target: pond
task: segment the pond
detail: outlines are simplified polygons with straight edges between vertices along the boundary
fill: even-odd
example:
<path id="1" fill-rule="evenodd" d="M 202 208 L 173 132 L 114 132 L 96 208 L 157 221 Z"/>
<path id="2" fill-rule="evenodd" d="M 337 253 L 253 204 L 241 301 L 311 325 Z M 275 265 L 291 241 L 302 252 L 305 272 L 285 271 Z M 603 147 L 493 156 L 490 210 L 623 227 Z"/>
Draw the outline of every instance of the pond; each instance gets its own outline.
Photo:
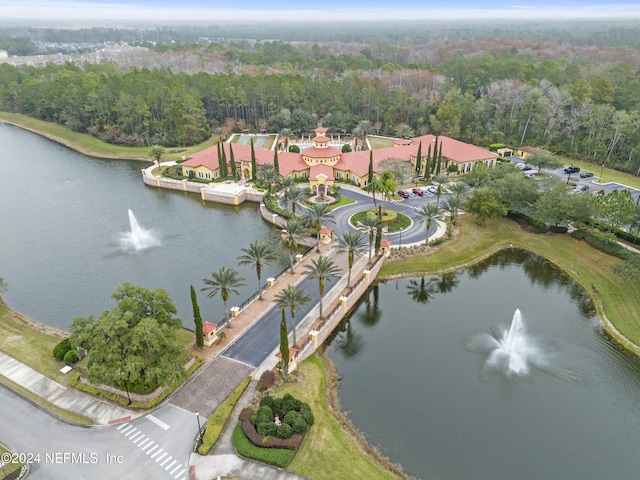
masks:
<path id="1" fill-rule="evenodd" d="M 115 304 L 110 295 L 126 281 L 149 289 L 164 288 L 178 308 L 178 314 L 187 328 L 193 325 L 190 284 L 198 291 L 198 302 L 204 319 L 218 323 L 222 318 L 222 303 L 218 297 L 209 301 L 201 291 L 204 279 L 223 265 L 238 270 L 248 285 L 240 289 L 240 295 L 231 297 L 229 306 L 247 300 L 257 289 L 257 278 L 250 266 L 238 267 L 236 259 L 252 241 L 259 239 L 276 244 L 279 240 L 279 231 L 262 220 L 256 204 L 248 203 L 235 207 L 202 202 L 198 195 L 147 187 L 143 184 L 140 169 L 150 164 L 144 162 L 94 159 L 77 153 L 39 136 L 5 124 L 0 124 L 0 275 L 9 286 L 3 297 L 9 306 L 42 323 L 67 330 L 74 317 L 97 316 Z M 132 229 L 129 209 L 142 231 L 152 234 L 149 248 L 138 251 L 125 241 Z M 287 264 L 285 257 L 282 266 L 263 272 L 263 282 Z"/>
<path id="2" fill-rule="evenodd" d="M 444 277 L 395 280 L 372 287 L 331 341 L 327 351 L 341 377 L 339 395 L 342 409 L 374 446 L 416 478 L 462 480 L 617 479 L 636 478 L 638 470 L 640 410 L 637 400 L 640 390 L 640 363 L 622 352 L 603 337 L 589 297 L 580 286 L 540 256 L 517 250 L 506 250 L 478 266 Z M 495 352 L 477 347 L 491 338 L 497 346 L 509 330 L 517 310 L 524 329 L 518 333 L 527 342 L 526 371 L 492 365 Z"/>

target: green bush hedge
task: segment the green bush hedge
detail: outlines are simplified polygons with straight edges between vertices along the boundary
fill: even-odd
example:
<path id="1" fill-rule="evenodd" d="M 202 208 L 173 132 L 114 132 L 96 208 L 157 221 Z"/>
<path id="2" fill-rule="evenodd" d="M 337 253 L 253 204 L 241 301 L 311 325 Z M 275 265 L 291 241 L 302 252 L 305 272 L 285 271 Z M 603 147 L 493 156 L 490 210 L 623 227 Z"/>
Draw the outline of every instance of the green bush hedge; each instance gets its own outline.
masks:
<path id="1" fill-rule="evenodd" d="M 207 455 L 213 447 L 221 434 L 223 429 L 235 406 L 238 401 L 251 381 L 251 377 L 247 377 L 227 398 L 213 414 L 208 418 L 205 432 L 202 438 L 202 443 L 198 449 L 198 453 L 202 455 Z"/>
<path id="2" fill-rule="evenodd" d="M 69 338 L 65 338 L 55 346 L 52 352 L 54 357 L 59 361 L 63 361 L 65 356 L 72 348 Z"/>
<path id="3" fill-rule="evenodd" d="M 245 434 L 242 427 L 242 423 L 238 421 L 233 433 L 233 442 L 238 454 L 244 457 L 281 468 L 285 468 L 291 461 L 294 457 L 296 452 L 293 450 L 277 448 L 261 448 L 252 444 Z"/>
<path id="4" fill-rule="evenodd" d="M 79 361 L 79 357 L 78 352 L 74 349 L 67 351 L 65 355 L 64 356 L 63 360 L 66 365 L 72 365 Z"/>

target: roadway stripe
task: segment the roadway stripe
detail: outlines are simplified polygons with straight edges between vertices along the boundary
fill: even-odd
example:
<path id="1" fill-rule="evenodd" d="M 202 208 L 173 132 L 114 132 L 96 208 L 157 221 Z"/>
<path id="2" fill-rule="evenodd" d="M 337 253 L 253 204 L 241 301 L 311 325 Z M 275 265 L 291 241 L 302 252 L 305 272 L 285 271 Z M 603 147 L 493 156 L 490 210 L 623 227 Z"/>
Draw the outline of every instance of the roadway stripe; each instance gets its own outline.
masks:
<path id="1" fill-rule="evenodd" d="M 182 475 L 184 474 L 185 470 L 184 468 L 173 477 L 177 479 L 178 478 Z"/>
<path id="2" fill-rule="evenodd" d="M 139 431 L 133 435 L 130 438 L 129 436 L 129 440 L 134 441 L 134 439 L 138 438 L 141 435 L 145 436 L 144 435 L 141 431 Z"/>
<path id="3" fill-rule="evenodd" d="M 149 446 L 150 442 L 152 443 L 151 439 L 148 436 L 143 442 L 138 444 L 138 447 L 144 450 L 142 447 L 145 445 L 147 445 L 148 446 L 144 448 L 147 448 Z"/>
<path id="4" fill-rule="evenodd" d="M 121 429 L 121 433 L 123 433 L 123 434 L 132 428 L 134 428 L 133 425 L 128 424 L 124 424 L 128 426 L 122 430 Z"/>
<path id="5" fill-rule="evenodd" d="M 158 419 L 149 413 L 147 416 L 146 414 L 146 418 L 151 421 L 165 430 L 168 430 L 171 426 L 167 424 Z"/>
<path id="6" fill-rule="evenodd" d="M 158 462 L 164 458 L 164 457 L 168 455 L 168 452 L 164 452 L 163 454 L 158 457 L 155 461 Z M 170 456 L 166 458 L 171 458 Z"/>
<path id="7" fill-rule="evenodd" d="M 136 445 L 141 445 L 141 442 L 145 441 L 148 437 L 145 436 L 147 435 L 141 435 L 143 436 L 137 439 L 133 442 Z"/>
<path id="8" fill-rule="evenodd" d="M 118 432 L 119 431 L 123 431 L 123 429 L 129 428 L 131 425 L 127 423 L 124 423 L 117 427 Z"/>
<path id="9" fill-rule="evenodd" d="M 173 470 L 168 473 L 171 475 L 173 475 L 180 467 L 181 469 L 181 465 L 179 464 L 178 464 L 177 465 Z M 168 468 L 167 469 L 168 471 Z"/>
<path id="10" fill-rule="evenodd" d="M 159 448 L 159 446 L 157 443 L 155 446 L 145 453 L 147 453 L 149 455 L 154 451 Z"/>
<path id="11" fill-rule="evenodd" d="M 172 456 L 169 455 L 160 465 L 161 466 L 163 466 L 172 459 Z"/>
<path id="12" fill-rule="evenodd" d="M 159 450 L 158 448 L 158 451 L 151 456 L 151 458 L 155 458 L 159 453 L 163 451 L 161 447 Z"/>
<path id="13" fill-rule="evenodd" d="M 169 469 L 173 467 L 177 462 L 178 461 L 174 459 L 173 462 L 172 462 L 165 467 L 165 470 L 169 471 Z"/>
<path id="14" fill-rule="evenodd" d="M 129 437 L 137 432 L 138 432 L 137 428 L 133 428 L 133 429 L 129 431 L 129 432 L 124 435 L 128 438 L 129 438 Z"/>

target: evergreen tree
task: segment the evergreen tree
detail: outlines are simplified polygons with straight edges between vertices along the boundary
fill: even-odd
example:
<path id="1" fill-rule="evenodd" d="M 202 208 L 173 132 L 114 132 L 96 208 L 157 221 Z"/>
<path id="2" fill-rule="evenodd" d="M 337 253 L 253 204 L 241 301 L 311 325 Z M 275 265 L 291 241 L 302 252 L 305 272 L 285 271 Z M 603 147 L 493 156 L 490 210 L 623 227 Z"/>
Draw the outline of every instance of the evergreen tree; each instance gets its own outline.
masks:
<path id="1" fill-rule="evenodd" d="M 437 174 L 438 172 L 439 174 L 441 170 L 442 158 L 442 142 L 440 142 L 438 153 Z"/>
<path id="2" fill-rule="evenodd" d="M 280 175 L 279 165 L 278 158 L 278 151 L 277 147 L 274 151 L 274 162 L 273 160 L 274 169 L 276 172 L 278 176 L 279 179 Z"/>
<path id="3" fill-rule="evenodd" d="M 252 180 L 256 180 L 257 178 L 257 165 L 254 147 L 254 142 L 252 138 L 251 143 L 251 176 Z"/>
<path id="4" fill-rule="evenodd" d="M 236 167 L 233 150 L 233 144 L 230 144 L 230 160 L 229 164 L 230 166 L 231 176 L 236 179 Z"/>
<path id="5" fill-rule="evenodd" d="M 377 226 L 376 232 L 375 245 L 375 253 L 379 253 L 381 249 L 382 231 L 382 222 L 380 221 Z M 382 217 L 382 206 L 380 206 L 378 212 L 378 218 L 381 219 Z"/>
<path id="6" fill-rule="evenodd" d="M 422 164 L 422 158 L 421 141 L 419 144 L 416 161 L 416 167 L 415 169 L 419 176 L 421 170 Z"/>
<path id="7" fill-rule="evenodd" d="M 282 314 L 280 329 L 280 351 L 282 358 L 282 362 L 281 360 L 283 378 L 287 380 L 289 361 L 289 353 L 288 336 L 286 318 L 284 308 L 281 310 Z"/>
<path id="8" fill-rule="evenodd" d="M 228 169 L 226 156 L 226 152 L 224 148 L 224 144 L 220 144 L 221 150 L 221 157 L 219 157 L 219 162 L 220 176 L 224 178 L 228 177 Z"/>
<path id="9" fill-rule="evenodd" d="M 424 178 L 425 182 L 430 180 L 431 168 L 432 163 L 431 162 L 431 145 L 429 145 L 426 159 L 425 170 Z"/>
<path id="10" fill-rule="evenodd" d="M 196 292 L 193 286 L 190 287 L 194 319 L 195 328 L 196 346 L 198 348 L 202 348 L 204 344 L 203 324 L 198 303 L 197 302 Z"/>
<path id="11" fill-rule="evenodd" d="M 370 150 L 370 154 L 368 170 L 368 178 L 367 183 L 368 185 L 372 183 L 374 177 L 373 166 L 373 152 L 374 151 Z"/>

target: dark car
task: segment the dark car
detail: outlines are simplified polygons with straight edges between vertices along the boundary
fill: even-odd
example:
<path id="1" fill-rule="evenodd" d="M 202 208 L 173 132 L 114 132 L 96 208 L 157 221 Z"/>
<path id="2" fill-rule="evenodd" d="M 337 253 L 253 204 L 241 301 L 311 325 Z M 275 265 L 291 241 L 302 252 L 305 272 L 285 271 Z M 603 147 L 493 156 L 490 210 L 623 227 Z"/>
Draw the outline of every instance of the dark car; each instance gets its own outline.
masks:
<path id="1" fill-rule="evenodd" d="M 398 190 L 397 193 L 399 196 L 405 199 L 409 197 L 409 194 L 406 192 L 402 190 Z"/>
<path id="2" fill-rule="evenodd" d="M 575 166 L 564 167 L 564 173 L 569 174 L 576 173 L 580 172 L 580 168 Z"/>
<path id="3" fill-rule="evenodd" d="M 424 194 L 423 190 L 422 190 L 418 188 L 411 189 L 413 193 L 419 196 L 423 196 Z"/>
<path id="4" fill-rule="evenodd" d="M 584 171 L 580 173 L 580 177 L 583 178 L 588 178 L 593 176 L 593 174 L 592 172 Z"/>

